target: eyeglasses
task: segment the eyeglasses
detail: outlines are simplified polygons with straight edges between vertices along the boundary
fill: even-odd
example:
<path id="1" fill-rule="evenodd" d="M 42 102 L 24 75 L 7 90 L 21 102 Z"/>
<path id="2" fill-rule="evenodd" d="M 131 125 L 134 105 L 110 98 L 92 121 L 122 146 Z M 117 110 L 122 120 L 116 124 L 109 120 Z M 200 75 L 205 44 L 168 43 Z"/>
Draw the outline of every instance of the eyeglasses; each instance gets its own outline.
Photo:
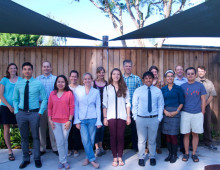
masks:
<path id="1" fill-rule="evenodd" d="M 187 73 L 187 75 L 195 75 L 195 73 Z"/>

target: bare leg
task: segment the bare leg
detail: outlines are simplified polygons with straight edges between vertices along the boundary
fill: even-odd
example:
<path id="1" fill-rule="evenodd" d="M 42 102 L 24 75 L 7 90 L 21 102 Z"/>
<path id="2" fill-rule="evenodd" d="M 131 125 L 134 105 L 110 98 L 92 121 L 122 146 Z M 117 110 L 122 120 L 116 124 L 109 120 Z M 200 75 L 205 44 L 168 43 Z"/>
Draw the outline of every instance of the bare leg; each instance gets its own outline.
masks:
<path id="1" fill-rule="evenodd" d="M 193 155 L 197 154 L 196 153 L 197 148 L 199 140 L 198 134 L 192 132 L 193 139 L 192 140 L 193 151 Z"/>
<path id="2" fill-rule="evenodd" d="M 186 134 L 184 136 L 184 144 L 185 150 L 185 154 L 189 154 L 189 139 L 190 133 Z"/>
<path id="3" fill-rule="evenodd" d="M 99 143 L 95 143 L 95 148 L 98 149 L 99 147 Z"/>
<path id="4" fill-rule="evenodd" d="M 7 146 L 8 150 L 8 153 L 11 154 L 12 152 L 11 146 L 10 135 L 10 125 L 8 124 L 4 124 L 4 136 L 5 142 Z"/>

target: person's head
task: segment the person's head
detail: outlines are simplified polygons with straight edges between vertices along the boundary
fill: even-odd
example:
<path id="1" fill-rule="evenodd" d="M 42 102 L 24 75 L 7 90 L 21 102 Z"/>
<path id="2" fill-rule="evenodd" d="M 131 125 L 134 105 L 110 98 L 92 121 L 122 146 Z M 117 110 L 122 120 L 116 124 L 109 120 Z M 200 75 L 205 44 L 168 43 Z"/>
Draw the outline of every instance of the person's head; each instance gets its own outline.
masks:
<path id="1" fill-rule="evenodd" d="M 143 80 L 145 85 L 149 87 L 152 85 L 154 77 L 154 74 L 150 71 L 148 71 L 144 73 L 142 77 Z"/>
<path id="2" fill-rule="evenodd" d="M 131 60 L 124 60 L 123 62 L 123 66 L 125 74 L 126 74 L 130 75 L 132 71 L 132 64 L 133 64 Z"/>
<path id="3" fill-rule="evenodd" d="M 149 70 L 149 71 L 153 73 L 154 77 L 154 78 L 158 78 L 158 75 L 159 69 L 155 66 L 154 65 L 150 67 Z"/>
<path id="4" fill-rule="evenodd" d="M 96 79 L 99 80 L 104 80 L 105 72 L 105 71 L 104 67 L 100 66 L 101 67 L 97 67 L 96 72 L 96 77 L 97 75 Z"/>
<path id="5" fill-rule="evenodd" d="M 198 73 L 199 78 L 203 79 L 203 77 L 204 79 L 206 74 L 206 70 L 205 66 L 198 66 L 197 71 L 198 71 L 197 75 Z"/>
<path id="6" fill-rule="evenodd" d="M 195 81 L 196 75 L 196 69 L 194 67 L 190 67 L 185 70 L 186 76 L 189 82 L 191 82 Z"/>
<path id="7" fill-rule="evenodd" d="M 68 81 L 66 77 L 64 75 L 61 75 L 57 76 L 57 77 L 54 84 L 54 89 L 56 92 L 61 91 L 71 91 L 68 85 Z"/>
<path id="8" fill-rule="evenodd" d="M 184 71 L 183 67 L 179 65 L 178 64 L 175 68 L 175 72 L 178 78 L 179 77 L 183 77 Z"/>
<path id="9" fill-rule="evenodd" d="M 6 76 L 9 80 L 11 77 L 11 75 L 15 75 L 18 76 L 18 72 L 17 74 L 18 69 L 17 65 L 14 63 L 10 63 L 7 67 L 6 74 Z"/>
<path id="10" fill-rule="evenodd" d="M 51 74 L 52 69 L 51 64 L 49 61 L 44 61 L 42 64 L 42 70 L 44 75 L 48 75 Z"/>
<path id="11" fill-rule="evenodd" d="M 32 77 L 33 69 L 33 65 L 29 62 L 25 62 L 24 64 L 23 62 L 22 68 L 22 72 L 24 76 L 24 78 L 29 79 Z"/>
<path id="12" fill-rule="evenodd" d="M 74 70 L 71 70 L 71 71 L 69 75 L 70 82 L 73 84 L 77 84 L 78 78 L 79 78 L 79 74 L 78 71 Z"/>
<path id="13" fill-rule="evenodd" d="M 119 97 L 124 96 L 122 97 L 126 97 L 126 93 L 127 87 L 125 82 L 124 81 L 121 70 L 117 68 L 115 68 L 111 71 L 109 81 L 109 84 L 113 84 L 112 85 L 116 83 L 118 84 L 118 88 L 117 95 Z"/>
<path id="14" fill-rule="evenodd" d="M 91 73 L 87 72 L 83 74 L 83 84 L 88 87 L 91 87 L 93 79 L 93 77 Z"/>
<path id="15" fill-rule="evenodd" d="M 169 84 L 173 84 L 174 80 L 175 73 L 172 69 L 168 69 L 165 73 L 164 75 L 166 79 L 168 85 Z"/>

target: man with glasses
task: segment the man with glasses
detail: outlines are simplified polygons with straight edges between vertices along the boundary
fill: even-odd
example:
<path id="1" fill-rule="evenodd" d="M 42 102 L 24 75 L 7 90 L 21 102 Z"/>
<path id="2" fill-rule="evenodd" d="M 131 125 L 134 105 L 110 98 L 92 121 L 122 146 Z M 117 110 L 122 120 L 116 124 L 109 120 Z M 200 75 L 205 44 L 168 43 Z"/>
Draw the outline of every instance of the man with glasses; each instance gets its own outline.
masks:
<path id="1" fill-rule="evenodd" d="M 186 162 L 189 158 L 189 140 L 190 134 L 192 131 L 193 140 L 192 138 L 193 151 L 192 156 L 191 156 L 194 162 L 199 162 L 199 159 L 196 153 L 197 148 L 199 140 L 198 134 L 202 134 L 203 132 L 203 124 L 205 109 L 205 102 L 206 92 L 205 88 L 203 84 L 196 81 L 195 82 L 196 76 L 196 69 L 192 67 L 190 67 L 185 70 L 186 74 L 188 81 L 188 82 L 181 85 L 182 88 L 184 92 L 185 99 L 185 103 L 182 110 L 181 115 L 180 129 L 182 134 L 184 134 L 184 139 L 185 153 L 183 156 L 182 160 Z"/>

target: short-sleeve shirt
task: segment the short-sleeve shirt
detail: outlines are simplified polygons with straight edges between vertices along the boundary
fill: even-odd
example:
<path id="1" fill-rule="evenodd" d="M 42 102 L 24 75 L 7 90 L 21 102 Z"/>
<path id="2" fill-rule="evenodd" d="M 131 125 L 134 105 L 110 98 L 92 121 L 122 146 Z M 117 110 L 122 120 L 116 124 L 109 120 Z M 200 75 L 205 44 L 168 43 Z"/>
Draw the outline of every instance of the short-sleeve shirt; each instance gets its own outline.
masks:
<path id="1" fill-rule="evenodd" d="M 174 83 L 179 86 L 180 86 L 185 83 L 188 82 L 187 78 L 183 77 L 181 78 L 183 79 L 180 79 L 177 77 L 174 78 Z"/>
<path id="2" fill-rule="evenodd" d="M 185 103 L 183 107 L 183 111 L 193 114 L 200 113 L 202 111 L 201 106 L 201 97 L 202 95 L 206 95 L 206 91 L 204 85 L 201 83 L 195 81 L 194 83 L 190 84 L 188 82 L 181 85 L 182 88 L 184 92 L 185 99 Z"/>
<path id="3" fill-rule="evenodd" d="M 161 89 L 163 94 L 164 99 L 165 107 L 177 107 L 181 104 L 184 104 L 184 94 L 182 88 L 179 86 L 174 84 L 171 90 L 169 90 L 168 85 L 165 86 Z"/>
<path id="4" fill-rule="evenodd" d="M 17 82 L 13 83 L 14 82 L 10 82 L 10 80 L 8 78 L 4 77 L 3 77 L 0 83 L 0 84 L 4 85 L 4 93 L 3 95 L 9 104 L 13 107 L 13 99 L 12 101 L 13 97 L 13 93 L 15 85 L 18 81 L 22 80 L 21 76 L 20 78 L 19 76 Z M 7 106 L 1 101 L 0 105 L 2 105 Z"/>

